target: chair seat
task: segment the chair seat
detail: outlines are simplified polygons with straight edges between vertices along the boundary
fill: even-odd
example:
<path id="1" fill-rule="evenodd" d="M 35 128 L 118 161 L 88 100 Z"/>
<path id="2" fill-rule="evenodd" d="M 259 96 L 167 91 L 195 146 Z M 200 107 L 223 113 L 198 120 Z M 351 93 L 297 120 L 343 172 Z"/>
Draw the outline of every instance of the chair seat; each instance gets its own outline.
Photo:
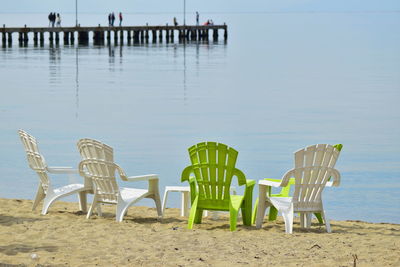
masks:
<path id="1" fill-rule="evenodd" d="M 267 201 L 271 202 L 271 204 L 277 208 L 279 210 L 289 210 L 292 203 L 292 197 L 267 197 Z"/>
<path id="2" fill-rule="evenodd" d="M 127 188 L 122 188 L 124 187 L 120 188 L 120 194 L 122 198 L 125 202 L 130 202 L 135 199 L 140 198 L 147 194 L 148 194 L 149 191 L 146 189 Z"/>
<path id="3" fill-rule="evenodd" d="M 82 184 L 69 184 L 71 185 L 62 186 L 64 187 L 57 188 L 53 190 L 55 194 L 59 195 L 62 194 L 67 194 L 75 191 L 79 191 L 80 189 L 84 189 L 84 185 Z"/>

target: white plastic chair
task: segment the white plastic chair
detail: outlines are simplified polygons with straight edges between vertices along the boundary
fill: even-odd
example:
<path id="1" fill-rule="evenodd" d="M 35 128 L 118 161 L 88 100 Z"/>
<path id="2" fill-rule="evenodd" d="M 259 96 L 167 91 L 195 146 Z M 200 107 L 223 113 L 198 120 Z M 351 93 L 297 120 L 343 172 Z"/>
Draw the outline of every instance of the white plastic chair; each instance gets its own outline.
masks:
<path id="1" fill-rule="evenodd" d="M 83 160 L 79 165 L 79 171 L 82 176 L 87 176 L 91 178 L 94 186 L 94 195 L 93 202 L 87 214 L 87 219 L 91 216 L 93 209 L 103 204 L 116 204 L 116 221 L 121 222 L 129 207 L 133 205 L 140 200 L 144 198 L 150 198 L 154 200 L 156 205 L 158 216 L 162 217 L 161 204 L 158 183 L 159 181 L 158 176 L 154 174 L 127 177 L 124 171 L 118 165 L 113 162 L 113 149 L 110 147 L 98 141 L 91 139 L 81 139 L 78 143 L 78 148 Z M 148 181 L 148 189 L 126 188 L 118 186 L 115 176 L 116 170 L 123 181 Z"/>
<path id="2" fill-rule="evenodd" d="M 71 167 L 51 167 L 47 166 L 46 161 L 39 151 L 36 139 L 23 130 L 19 130 L 19 135 L 24 146 L 27 156 L 27 160 L 30 168 L 31 168 L 39 175 L 39 184 L 35 199 L 32 208 L 33 211 L 43 199 L 43 205 L 41 214 L 45 215 L 48 211 L 49 208 L 57 199 L 78 193 L 79 197 L 79 203 L 80 209 L 85 213 L 87 208 L 86 199 L 86 194 L 92 190 L 90 183 L 85 182 L 85 184 L 71 184 L 57 188 L 53 188 L 48 174 L 78 174 L 78 170 L 74 169 Z"/>
<path id="3" fill-rule="evenodd" d="M 311 223 L 311 217 L 313 213 L 321 213 L 323 219 L 325 223 L 327 232 L 331 232 L 330 224 L 323 207 L 322 198 L 322 193 L 325 186 L 338 186 L 340 183 L 340 174 L 337 170 L 333 168 L 341 151 L 330 145 L 324 144 L 317 144 L 295 152 L 295 168 L 289 171 L 285 174 L 280 182 L 276 182 L 265 180 L 259 180 L 259 199 L 256 223 L 256 228 L 261 228 L 266 208 L 272 205 L 281 213 L 284 219 L 286 233 L 292 233 L 294 213 L 300 213 L 301 227 L 310 227 Z M 288 183 L 291 177 L 295 177 L 295 187 L 293 197 L 270 197 L 271 191 L 271 187 L 285 187 Z M 329 180 L 333 177 L 333 181 Z"/>

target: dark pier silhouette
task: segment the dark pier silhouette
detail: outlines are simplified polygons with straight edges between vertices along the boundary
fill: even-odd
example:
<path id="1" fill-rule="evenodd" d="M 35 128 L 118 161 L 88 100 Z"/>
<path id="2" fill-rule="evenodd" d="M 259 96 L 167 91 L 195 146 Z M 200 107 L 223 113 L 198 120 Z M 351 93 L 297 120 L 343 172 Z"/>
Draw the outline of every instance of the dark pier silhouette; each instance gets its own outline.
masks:
<path id="1" fill-rule="evenodd" d="M 163 26 L 119 26 L 111 27 L 107 26 L 87 27 L 26 27 L 19 28 L 15 27 L 9 28 L 4 25 L 0 30 L 3 46 L 7 43 L 11 45 L 15 35 L 17 35 L 17 39 L 20 44 L 28 44 L 30 35 L 35 45 L 45 43 L 45 32 L 50 43 L 60 43 L 62 34 L 62 41 L 66 44 L 74 44 L 75 40 L 80 44 L 88 44 L 91 36 L 93 40 L 93 44 L 103 44 L 112 42 L 121 44 L 126 43 L 162 42 L 165 37 L 166 43 L 173 42 L 176 37 L 180 42 L 189 41 L 208 41 L 210 37 L 216 42 L 219 37 L 219 30 L 223 31 L 223 37 L 226 41 L 228 36 L 227 29 L 227 24 L 221 25 L 209 25 L 193 26 L 189 25 L 175 26 L 171 26 L 167 25 Z"/>

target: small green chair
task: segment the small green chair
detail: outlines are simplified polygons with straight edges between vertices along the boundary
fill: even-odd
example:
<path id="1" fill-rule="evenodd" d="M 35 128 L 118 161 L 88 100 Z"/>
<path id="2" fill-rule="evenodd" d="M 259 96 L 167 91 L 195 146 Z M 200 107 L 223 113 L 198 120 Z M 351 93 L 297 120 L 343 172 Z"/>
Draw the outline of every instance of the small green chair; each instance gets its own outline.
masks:
<path id="1" fill-rule="evenodd" d="M 282 188 L 280 193 L 278 194 L 271 194 L 271 197 L 289 197 L 290 191 L 291 186 L 295 184 L 295 179 L 291 178 L 287 186 Z M 276 220 L 278 213 L 277 209 L 275 207 L 271 206 L 269 211 L 268 218 L 269 221 L 273 221 Z M 256 218 L 258 203 L 259 199 L 257 197 L 252 215 L 252 224 L 254 224 L 256 220 Z M 320 224 L 324 224 L 322 217 L 320 213 L 314 213 L 315 216 Z M 343 145 L 341 144 L 337 144 L 332 147 L 334 147 L 340 151 L 342 150 Z M 278 179 L 273 179 L 267 178 L 263 180 L 267 180 L 276 182 L 280 182 L 282 180 Z"/>
<path id="2" fill-rule="evenodd" d="M 252 205 L 252 194 L 255 183 L 255 180 L 246 180 L 245 175 L 239 169 L 235 168 L 236 161 L 238 153 L 236 150 L 221 143 L 211 142 L 203 142 L 193 146 L 188 149 L 191 161 L 191 165 L 185 168 L 182 173 L 181 182 L 188 181 L 190 185 L 190 189 L 192 206 L 190 212 L 188 223 L 188 229 L 192 229 L 194 223 L 198 224 L 201 223 L 203 210 L 230 211 L 230 230 L 235 232 L 239 208 L 241 208 L 243 221 L 244 225 L 251 225 Z M 230 188 L 233 176 L 237 177 L 239 186 L 245 185 L 244 196 L 230 194 Z M 189 175 L 194 174 L 194 177 Z"/>

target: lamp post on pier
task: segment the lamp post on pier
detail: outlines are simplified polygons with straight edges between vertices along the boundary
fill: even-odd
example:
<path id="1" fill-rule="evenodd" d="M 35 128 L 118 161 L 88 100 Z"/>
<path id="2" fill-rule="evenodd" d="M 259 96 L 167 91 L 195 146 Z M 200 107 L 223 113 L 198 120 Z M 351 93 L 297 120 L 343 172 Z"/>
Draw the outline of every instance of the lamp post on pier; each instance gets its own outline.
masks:
<path id="1" fill-rule="evenodd" d="M 75 9 L 76 13 L 75 11 L 76 19 L 76 27 L 78 27 L 78 0 L 75 0 L 76 11 Z"/>
<path id="2" fill-rule="evenodd" d="M 185 19 L 186 15 L 186 0 L 184 0 L 184 13 L 183 24 L 185 27 L 186 23 Z"/>

